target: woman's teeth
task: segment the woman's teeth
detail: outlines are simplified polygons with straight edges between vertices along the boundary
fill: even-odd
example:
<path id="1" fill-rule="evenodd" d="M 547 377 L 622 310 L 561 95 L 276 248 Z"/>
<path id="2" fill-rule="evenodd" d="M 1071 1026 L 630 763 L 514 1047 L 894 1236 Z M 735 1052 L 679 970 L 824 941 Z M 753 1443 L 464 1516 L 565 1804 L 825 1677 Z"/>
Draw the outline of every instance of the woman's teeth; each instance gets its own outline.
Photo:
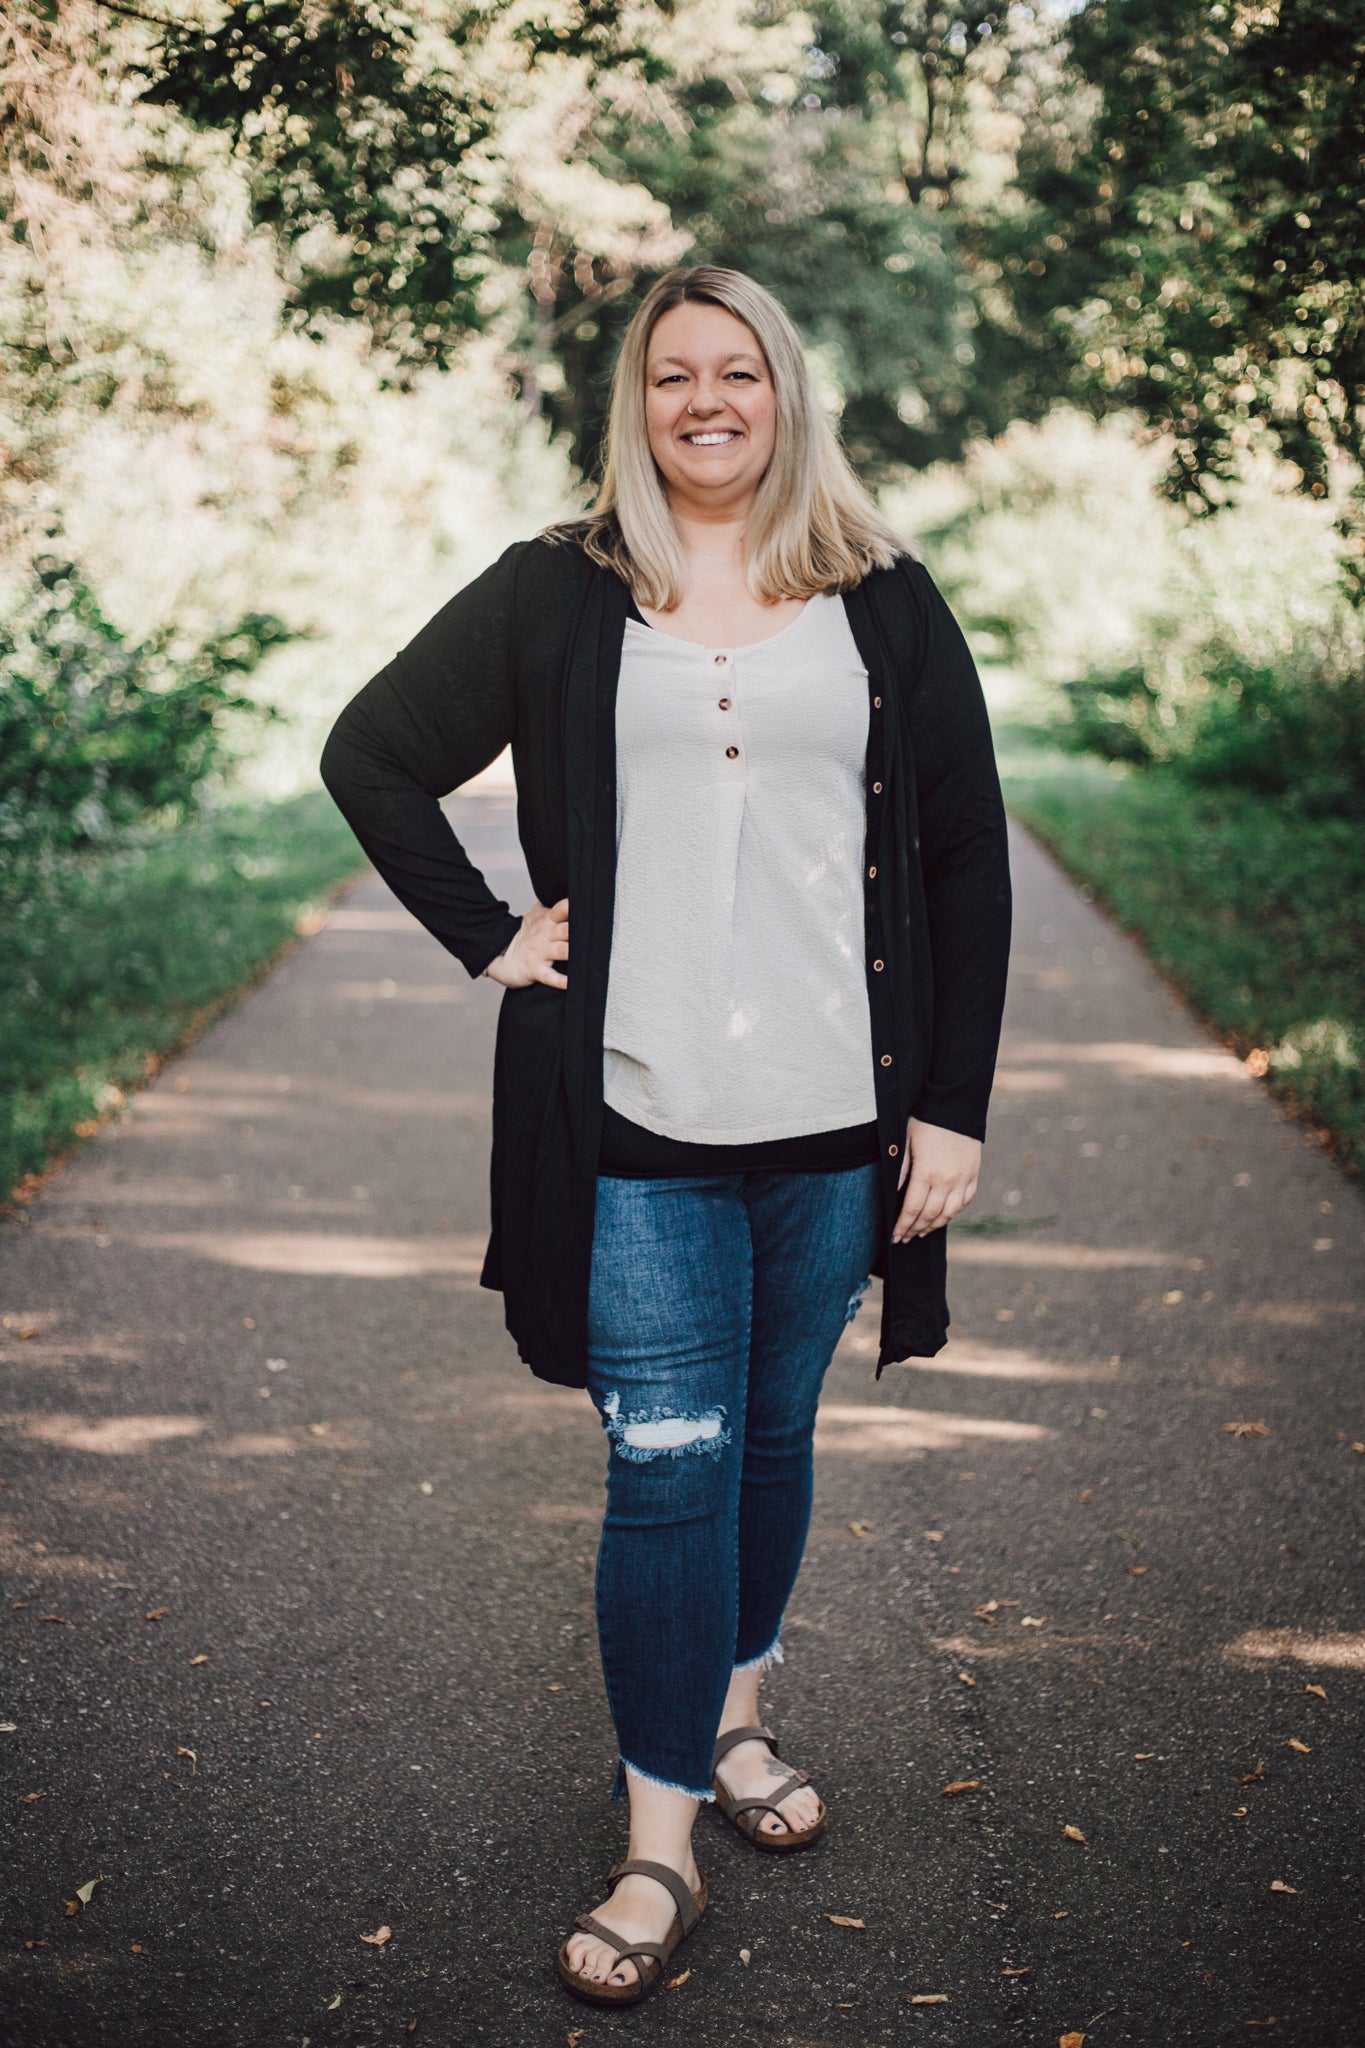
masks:
<path id="1" fill-rule="evenodd" d="M 738 438 L 738 433 L 732 430 L 688 434 L 685 438 L 694 446 L 703 446 L 722 445 Z"/>

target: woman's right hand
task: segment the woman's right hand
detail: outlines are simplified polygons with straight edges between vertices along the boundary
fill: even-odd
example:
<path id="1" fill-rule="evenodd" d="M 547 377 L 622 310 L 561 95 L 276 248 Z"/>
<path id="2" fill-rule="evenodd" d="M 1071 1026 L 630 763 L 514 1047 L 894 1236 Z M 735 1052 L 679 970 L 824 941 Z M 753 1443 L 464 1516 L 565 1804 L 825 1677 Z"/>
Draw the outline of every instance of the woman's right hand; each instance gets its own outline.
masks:
<path id="1" fill-rule="evenodd" d="M 568 989 L 568 978 L 556 969 L 553 962 L 567 960 L 569 950 L 568 899 L 563 899 L 549 908 L 538 902 L 523 916 L 520 928 L 508 947 L 483 969 L 484 975 L 509 988 L 523 988 L 537 982 L 560 989 Z"/>

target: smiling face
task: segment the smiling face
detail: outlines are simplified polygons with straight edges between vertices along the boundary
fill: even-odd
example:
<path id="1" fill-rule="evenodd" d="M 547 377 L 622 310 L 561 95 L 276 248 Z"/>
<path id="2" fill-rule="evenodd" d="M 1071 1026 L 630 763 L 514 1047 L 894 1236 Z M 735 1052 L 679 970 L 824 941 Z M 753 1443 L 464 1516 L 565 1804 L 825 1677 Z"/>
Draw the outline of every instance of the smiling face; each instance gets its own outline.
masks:
<path id="1" fill-rule="evenodd" d="M 744 322 L 713 303 L 685 302 L 661 316 L 652 330 L 646 362 L 646 418 L 651 451 L 676 506 L 699 513 L 745 511 L 773 455 L 776 431 L 776 396 L 770 372 L 756 337 Z"/>

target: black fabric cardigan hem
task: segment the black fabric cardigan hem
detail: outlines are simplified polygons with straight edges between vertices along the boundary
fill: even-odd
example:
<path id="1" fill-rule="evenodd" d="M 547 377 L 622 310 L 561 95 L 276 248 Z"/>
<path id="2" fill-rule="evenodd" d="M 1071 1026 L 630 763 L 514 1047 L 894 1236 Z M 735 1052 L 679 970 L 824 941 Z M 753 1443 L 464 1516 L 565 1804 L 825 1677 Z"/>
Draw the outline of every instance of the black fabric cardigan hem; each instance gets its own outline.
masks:
<path id="1" fill-rule="evenodd" d="M 512 745 L 521 843 L 538 901 L 570 900 L 573 938 L 566 993 L 539 984 L 502 994 L 495 1056 L 490 1241 L 480 1280 L 504 1294 L 507 1326 L 536 1377 L 572 1387 L 585 1384 L 588 1288 L 602 1112 L 602 1047 L 615 880 L 615 696 L 630 593 L 620 577 L 591 561 L 574 541 L 520 541 L 447 604 L 340 712 L 320 763 L 325 784 L 393 893 L 474 976 L 504 949 L 520 923 L 468 859 L 439 803 Z M 984 1140 L 1006 987 L 1012 909 L 1005 816 L 981 686 L 966 641 L 926 569 L 908 554 L 841 594 L 868 678 L 865 868 L 866 966 L 880 1153 L 883 1237 L 874 1272 L 885 1282 L 877 1377 L 888 1363 L 937 1353 L 947 1341 L 946 1226 L 897 1247 L 889 1239 L 901 1198 L 897 1185 L 909 1115 Z"/>

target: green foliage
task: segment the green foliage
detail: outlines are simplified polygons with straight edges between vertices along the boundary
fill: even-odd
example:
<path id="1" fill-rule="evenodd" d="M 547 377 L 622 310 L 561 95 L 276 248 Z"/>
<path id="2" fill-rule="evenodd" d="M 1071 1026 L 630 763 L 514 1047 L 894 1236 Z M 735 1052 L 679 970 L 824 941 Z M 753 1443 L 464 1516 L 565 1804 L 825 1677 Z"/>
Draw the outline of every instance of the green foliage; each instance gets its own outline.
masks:
<path id="1" fill-rule="evenodd" d="M 267 650 L 292 636 L 277 618 L 249 614 L 233 630 L 189 647 L 169 628 L 132 642 L 106 616 L 76 565 L 48 554 L 38 559 L 24 599 L 0 629 L 0 851 L 38 842 L 69 846 L 91 841 L 157 813 L 184 813 L 198 784 L 224 760 L 226 718 L 231 712 L 273 717 L 234 686 L 254 671 Z"/>
<path id="2" fill-rule="evenodd" d="M 0 1198 L 88 1125 L 115 1108 L 153 1062 L 199 1028 L 290 939 L 301 911 L 313 906 L 360 862 L 353 836 L 327 796 L 317 791 L 282 804 L 229 811 L 173 831 L 128 836 L 110 850 L 13 856 L 0 869 L 0 924 L 4 929 L 5 1002 L 0 1005 Z"/>
<path id="3" fill-rule="evenodd" d="M 1365 837 L 1355 819 L 1310 817 L 1291 805 L 1238 788 L 1205 789 L 1176 774 L 1138 775 L 1059 754 L 1038 744 L 1036 733 L 1001 727 L 996 734 L 1004 789 L 1010 807 L 1126 928 L 1138 936 L 1158 968 L 1176 981 L 1199 1013 L 1244 1056 L 1256 1051 L 1270 1088 L 1305 1116 L 1331 1131 L 1341 1162 L 1357 1176 L 1365 1174 Z"/>
<path id="4" fill-rule="evenodd" d="M 1244 450 L 1262 435 L 1297 465 L 1309 493 L 1325 495 L 1333 453 L 1365 454 L 1365 297 L 1365 216 L 1359 202 L 1365 142 L 1365 0 L 1287 0 L 1263 10 L 1196 0 L 1090 0 L 1068 23 L 1067 91 L 1094 101 L 1084 137 L 1051 134 L 1036 120 L 1021 155 L 1017 203 L 984 227 L 979 240 L 983 307 L 994 307 L 994 359 L 1010 358 L 1015 409 L 1037 412 L 1059 394 L 1094 406 L 1134 408 L 1172 435 L 1172 491 L 1206 505 L 1220 504 L 1235 485 Z"/>

